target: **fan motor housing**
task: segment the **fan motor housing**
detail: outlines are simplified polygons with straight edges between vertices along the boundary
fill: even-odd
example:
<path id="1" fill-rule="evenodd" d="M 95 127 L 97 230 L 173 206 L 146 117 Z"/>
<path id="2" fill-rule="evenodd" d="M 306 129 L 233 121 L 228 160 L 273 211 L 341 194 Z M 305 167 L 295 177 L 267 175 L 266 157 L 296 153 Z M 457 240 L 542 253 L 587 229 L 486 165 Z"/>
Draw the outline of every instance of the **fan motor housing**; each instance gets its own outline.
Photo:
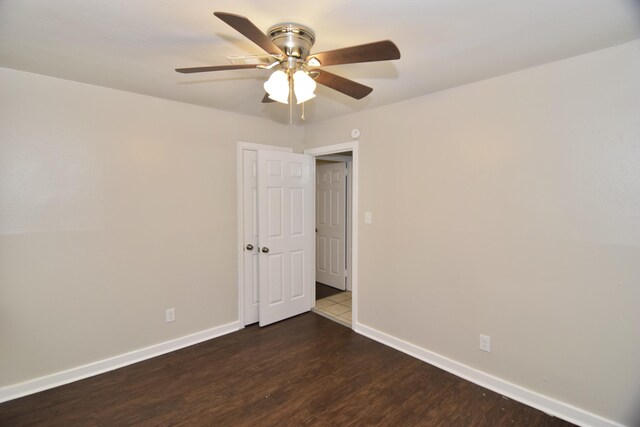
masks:
<path id="1" fill-rule="evenodd" d="M 293 57 L 304 61 L 309 54 L 312 47 L 315 41 L 315 34 L 310 28 L 300 24 L 292 23 L 281 23 L 270 27 L 267 33 L 272 42 L 277 46 L 289 57 Z"/>

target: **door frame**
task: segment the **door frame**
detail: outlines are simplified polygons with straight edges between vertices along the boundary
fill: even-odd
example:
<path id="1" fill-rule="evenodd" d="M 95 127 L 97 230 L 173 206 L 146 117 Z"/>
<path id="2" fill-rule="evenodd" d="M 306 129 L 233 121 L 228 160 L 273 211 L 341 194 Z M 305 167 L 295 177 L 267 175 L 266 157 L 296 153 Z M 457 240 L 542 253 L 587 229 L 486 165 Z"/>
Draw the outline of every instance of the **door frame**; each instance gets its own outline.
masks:
<path id="1" fill-rule="evenodd" d="M 353 242 L 352 226 L 354 218 L 352 214 L 353 208 L 353 199 L 352 195 L 353 191 L 353 183 L 352 179 L 353 175 L 353 160 L 351 160 L 346 163 L 347 167 L 347 199 L 346 208 L 347 210 L 346 214 L 348 218 L 346 233 L 346 246 L 349 250 L 346 255 L 347 259 L 347 285 L 346 283 L 347 291 L 352 291 L 352 274 L 353 266 L 352 262 Z"/>
<path id="2" fill-rule="evenodd" d="M 304 150 L 304 154 L 308 154 L 314 157 L 350 151 L 352 152 L 351 183 L 351 215 L 350 219 L 351 227 L 351 269 L 349 273 L 351 278 L 352 298 L 352 330 L 357 325 L 358 313 L 358 240 L 358 194 L 359 182 L 358 178 L 359 172 L 359 141 L 356 140 L 348 142 L 313 148 Z M 315 308 L 315 297 L 311 306 Z M 315 184 L 316 180 L 314 178 L 314 195 L 315 193 Z M 314 283 L 315 281 L 315 268 L 314 270 Z"/>
<path id="3" fill-rule="evenodd" d="M 243 221 L 244 217 L 243 188 L 243 156 L 244 150 L 254 150 L 256 151 L 265 150 L 293 152 L 292 147 L 278 146 L 238 141 L 236 145 L 236 186 L 237 218 L 236 222 L 237 226 L 237 278 L 238 300 L 238 321 L 241 329 L 245 327 L 244 305 L 245 301 L 244 284 L 244 256 Z"/>

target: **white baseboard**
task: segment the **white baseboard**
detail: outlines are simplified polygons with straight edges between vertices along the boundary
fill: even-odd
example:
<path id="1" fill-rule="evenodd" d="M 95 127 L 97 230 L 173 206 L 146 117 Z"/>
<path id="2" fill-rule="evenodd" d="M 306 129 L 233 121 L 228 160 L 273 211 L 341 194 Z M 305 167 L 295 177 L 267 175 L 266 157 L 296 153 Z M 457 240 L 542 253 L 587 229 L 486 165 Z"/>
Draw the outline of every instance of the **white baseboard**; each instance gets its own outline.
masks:
<path id="1" fill-rule="evenodd" d="M 0 388 L 0 403 L 83 379 L 161 355 L 239 330 L 241 326 L 239 321 L 230 323 L 161 343 L 120 355 L 48 375 L 24 382 Z"/>
<path id="2" fill-rule="evenodd" d="M 542 411 L 548 414 L 581 426 L 606 427 L 623 427 L 622 425 L 553 398 L 546 396 L 491 375 L 453 360 L 360 323 L 355 323 L 353 328 L 355 332 L 398 350 L 455 375 L 512 399 Z"/>

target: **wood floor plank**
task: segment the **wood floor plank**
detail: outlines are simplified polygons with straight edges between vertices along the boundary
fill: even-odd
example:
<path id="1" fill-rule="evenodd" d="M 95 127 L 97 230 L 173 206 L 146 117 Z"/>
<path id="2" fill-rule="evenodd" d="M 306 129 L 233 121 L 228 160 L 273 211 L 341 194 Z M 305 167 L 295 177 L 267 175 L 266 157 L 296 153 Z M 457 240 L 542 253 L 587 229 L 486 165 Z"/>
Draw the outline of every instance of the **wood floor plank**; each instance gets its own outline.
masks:
<path id="1" fill-rule="evenodd" d="M 353 332 L 349 329 L 315 314 L 309 313 L 261 329 L 254 325 L 228 335 L 110 372 L 29 396 L 0 404 L 0 426 L 108 426 L 153 425 L 280 426 L 284 425 L 345 426 L 378 425 L 403 426 L 567 426 L 571 424 L 499 395 Z"/>

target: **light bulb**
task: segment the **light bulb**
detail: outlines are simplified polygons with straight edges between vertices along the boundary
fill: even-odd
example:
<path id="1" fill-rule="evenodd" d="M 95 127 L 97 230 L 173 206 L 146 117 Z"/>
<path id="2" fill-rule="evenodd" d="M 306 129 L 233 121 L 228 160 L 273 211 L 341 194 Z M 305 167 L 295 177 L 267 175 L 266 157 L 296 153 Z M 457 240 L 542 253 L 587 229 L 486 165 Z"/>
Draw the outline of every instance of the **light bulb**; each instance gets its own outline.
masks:
<path id="1" fill-rule="evenodd" d="M 305 102 L 317 96 L 313 93 L 316 87 L 316 83 L 307 73 L 302 70 L 299 70 L 294 73 L 293 79 L 294 81 L 294 90 L 298 104 Z"/>
<path id="2" fill-rule="evenodd" d="M 264 84 L 264 90 L 268 93 L 269 97 L 275 101 L 283 103 L 288 105 L 289 99 L 289 83 L 288 78 L 286 73 L 281 70 L 276 70 Z"/>

